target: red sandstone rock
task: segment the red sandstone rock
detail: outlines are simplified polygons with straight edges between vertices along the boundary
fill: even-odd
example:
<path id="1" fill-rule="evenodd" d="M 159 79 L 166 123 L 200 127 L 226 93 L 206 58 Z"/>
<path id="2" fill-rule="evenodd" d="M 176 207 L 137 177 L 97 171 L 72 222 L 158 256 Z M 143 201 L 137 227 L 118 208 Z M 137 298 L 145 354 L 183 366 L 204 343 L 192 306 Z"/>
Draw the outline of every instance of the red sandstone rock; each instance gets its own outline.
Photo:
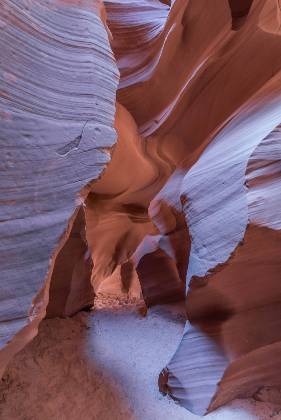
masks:
<path id="1" fill-rule="evenodd" d="M 188 266 L 186 307 L 188 321 L 183 338 L 178 350 L 167 367 L 166 382 L 162 387 L 188 409 L 201 414 L 237 397 L 254 395 L 263 385 L 280 386 L 279 379 L 272 373 L 279 370 L 276 346 L 281 338 L 278 326 L 280 293 L 276 282 L 280 271 L 280 223 L 279 204 L 281 195 L 278 151 L 279 139 L 281 74 L 279 20 L 279 9 L 276 2 L 261 0 L 250 2 L 234 2 L 220 1 L 215 4 L 204 1 L 178 1 L 173 2 L 169 15 L 164 23 L 162 17 L 166 11 L 165 6 L 143 1 L 134 6 L 135 19 L 130 22 L 125 9 L 130 7 L 109 2 L 108 16 L 113 38 L 112 44 L 121 73 L 121 79 L 118 95 L 119 100 L 133 115 L 144 138 L 170 166 L 170 174 L 175 167 L 181 174 L 177 185 L 169 185 L 168 174 L 166 188 L 170 196 L 179 196 L 179 214 L 185 213 L 191 244 Z M 151 259 L 159 247 L 160 234 L 145 239 L 136 252 L 149 259 L 147 266 L 154 275 L 145 270 L 140 276 L 147 290 L 156 283 L 157 271 Z M 164 211 L 160 225 L 152 218 L 158 229 L 166 225 L 168 230 L 173 228 L 173 221 Z M 144 13 L 149 8 L 158 7 L 158 20 Z M 118 20 L 127 26 L 126 40 L 117 25 Z M 253 369 L 251 356 L 261 365 Z M 161 301 L 161 281 L 158 285 L 158 302 Z M 135 32 L 136 22 L 141 23 L 140 30 Z M 169 284 L 171 276 L 167 274 L 165 287 Z M 134 54 L 129 50 L 134 44 Z"/>
<path id="2" fill-rule="evenodd" d="M 36 333 L 37 325 L 47 312 L 47 317 L 70 315 L 93 302 L 94 293 L 121 293 L 140 297 L 140 287 L 147 306 L 185 298 L 187 322 L 181 343 L 161 376 L 160 387 L 192 412 L 203 414 L 237 397 L 257 395 L 263 386 L 281 387 L 279 376 L 281 291 L 278 283 L 281 266 L 280 218 L 281 192 L 280 170 L 281 66 L 280 9 L 275 0 L 238 1 L 218 0 L 129 1 L 107 0 L 104 8 L 96 2 L 41 2 L 22 8 L 7 0 L 1 14 L 1 47 L 6 58 L 1 75 L 5 83 L 1 91 L 2 116 L 1 137 L 3 143 L 1 228 L 2 242 L 2 289 L 3 345 L 12 340 L 2 352 L 3 364 Z M 120 81 L 115 104 L 117 73 L 108 42 L 107 34 L 120 72 Z M 34 308 L 29 320 L 27 313 L 35 295 Z M 110 149 L 115 142 L 114 118 L 117 141 L 110 157 Z M 74 202 L 80 192 L 80 201 Z M 98 16 L 98 4 L 102 20 Z"/>
<path id="3" fill-rule="evenodd" d="M 113 127 L 115 107 L 115 95 L 118 79 L 118 73 L 109 45 L 107 33 L 99 17 L 99 1 L 23 1 L 16 2 L 5 0 L 1 5 L 0 14 L 1 86 L 0 90 L 1 154 L 0 186 L 1 190 L 0 223 L 1 250 L 0 275 L 1 320 L 0 327 L 0 372 L 14 353 L 22 348 L 37 332 L 38 324 L 45 315 L 51 279 L 56 257 L 60 258 L 63 246 L 68 240 L 74 222 L 85 195 L 82 190 L 91 182 L 99 177 L 110 159 L 108 153 L 104 153 L 103 148 L 111 148 L 115 141 L 115 132 Z M 86 300 L 77 295 L 77 303 L 73 302 L 74 307 L 84 306 Z M 66 289 L 74 286 L 70 276 L 64 279 Z M 65 307 L 61 303 L 55 314 L 65 314 Z"/>

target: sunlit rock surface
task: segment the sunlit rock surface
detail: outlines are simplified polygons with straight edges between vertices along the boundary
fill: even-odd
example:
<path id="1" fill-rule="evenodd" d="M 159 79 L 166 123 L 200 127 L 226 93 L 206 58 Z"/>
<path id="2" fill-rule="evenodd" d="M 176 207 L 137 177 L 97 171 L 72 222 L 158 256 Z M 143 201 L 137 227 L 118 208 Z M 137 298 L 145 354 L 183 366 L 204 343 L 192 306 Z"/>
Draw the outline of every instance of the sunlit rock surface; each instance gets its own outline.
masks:
<path id="1" fill-rule="evenodd" d="M 38 323 L 47 313 L 47 317 L 72 315 L 82 308 L 91 306 L 96 293 L 143 298 L 147 306 L 175 301 L 185 301 L 187 320 L 181 343 L 160 377 L 160 390 L 169 394 L 184 407 L 201 415 L 239 397 L 249 397 L 280 386 L 281 310 L 281 290 L 279 286 L 281 263 L 280 209 L 281 201 L 281 67 L 280 6 L 276 0 L 233 1 L 229 0 L 137 0 L 109 0 L 102 2 L 55 1 L 27 4 L 22 9 L 7 0 L 1 13 L 1 27 L 4 56 L 1 95 L 3 105 L 1 135 L 3 146 L 2 219 L 2 256 L 3 345 L 21 330 L 20 346 L 16 347 L 17 336 L 12 340 L 10 355 L 21 347 L 35 334 Z M 27 314 L 33 300 L 35 317 L 28 320 Z M 117 90 L 118 68 L 121 75 Z M 27 333 L 20 329 L 29 324 Z"/>

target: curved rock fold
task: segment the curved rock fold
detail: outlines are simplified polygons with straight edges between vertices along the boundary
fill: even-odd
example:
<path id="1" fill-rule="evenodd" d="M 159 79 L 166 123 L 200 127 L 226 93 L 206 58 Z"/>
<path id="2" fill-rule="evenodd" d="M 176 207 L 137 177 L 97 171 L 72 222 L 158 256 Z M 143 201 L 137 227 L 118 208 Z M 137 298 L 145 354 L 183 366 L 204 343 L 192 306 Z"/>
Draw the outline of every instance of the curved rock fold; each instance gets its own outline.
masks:
<path id="1" fill-rule="evenodd" d="M 186 326 L 178 349 L 160 375 L 159 388 L 195 414 L 204 414 L 236 398 L 256 396 L 264 388 L 280 388 L 281 302 L 280 276 L 281 226 L 281 61 L 280 4 L 274 0 L 233 1 L 229 0 L 145 0 L 67 1 L 59 0 L 30 2 L 6 0 L 0 12 L 1 84 L 0 91 L 1 197 L 0 214 L 1 255 L 0 366 L 4 369 L 11 357 L 36 335 L 39 323 L 45 317 L 68 316 L 93 305 L 96 294 L 119 294 L 143 299 L 147 306 L 176 301 L 186 301 Z"/>

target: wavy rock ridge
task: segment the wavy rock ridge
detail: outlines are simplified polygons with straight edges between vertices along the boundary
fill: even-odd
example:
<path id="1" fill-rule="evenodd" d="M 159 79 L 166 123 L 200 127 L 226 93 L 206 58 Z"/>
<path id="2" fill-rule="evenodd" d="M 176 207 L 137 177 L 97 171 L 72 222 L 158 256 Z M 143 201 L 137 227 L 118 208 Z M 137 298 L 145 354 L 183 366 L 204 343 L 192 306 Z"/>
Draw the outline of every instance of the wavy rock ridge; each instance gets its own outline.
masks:
<path id="1" fill-rule="evenodd" d="M 1 250 L 1 362 L 2 366 L 35 335 L 40 321 L 46 316 L 67 316 L 93 304 L 95 293 L 120 293 L 143 297 L 147 306 L 185 299 L 187 322 L 180 346 L 159 378 L 160 388 L 196 414 L 204 414 L 237 397 L 253 396 L 264 387 L 280 387 L 279 362 L 281 335 L 279 327 L 281 292 L 278 282 L 281 265 L 280 207 L 281 201 L 280 177 L 281 69 L 280 6 L 276 0 L 231 1 L 224 0 L 120 1 L 46 1 L 17 3 L 6 0 L 0 13 L 1 49 L 3 53 L 0 96 L 2 161 Z"/>

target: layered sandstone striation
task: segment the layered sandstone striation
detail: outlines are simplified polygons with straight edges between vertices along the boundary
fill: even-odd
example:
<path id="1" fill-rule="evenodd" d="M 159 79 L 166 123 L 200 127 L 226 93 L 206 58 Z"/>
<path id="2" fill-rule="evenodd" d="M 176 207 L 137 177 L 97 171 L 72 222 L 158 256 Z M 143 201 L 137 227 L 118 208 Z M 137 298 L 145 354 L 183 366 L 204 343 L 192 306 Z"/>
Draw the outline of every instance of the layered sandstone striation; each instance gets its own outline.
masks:
<path id="1" fill-rule="evenodd" d="M 0 16 L 1 81 L 0 104 L 1 128 L 1 161 L 0 180 L 1 196 L 0 225 L 1 251 L 0 276 L 1 280 L 0 335 L 1 345 L 0 368 L 37 333 L 38 324 L 45 316 L 53 273 L 56 284 L 50 290 L 60 292 L 60 297 L 53 296 L 59 305 L 55 308 L 50 302 L 51 314 L 68 314 L 90 303 L 91 289 L 90 276 L 85 268 L 79 274 L 79 284 L 75 285 L 75 274 L 68 273 L 79 268 L 79 251 L 69 249 L 83 246 L 70 238 L 78 228 L 84 236 L 85 223 L 78 221 L 84 211 L 82 204 L 88 189 L 88 184 L 99 178 L 110 158 L 103 148 L 111 148 L 117 139 L 114 128 L 115 97 L 118 80 L 118 71 L 109 44 L 108 35 L 100 17 L 100 2 L 37 1 L 24 1 L 16 2 L 8 0 L 1 5 Z M 64 303 L 74 287 L 77 298 L 72 295 L 67 310 Z M 76 262 L 70 260 L 74 252 Z M 68 252 L 69 256 L 65 258 L 62 253 Z M 69 268 L 58 266 L 70 264 Z M 68 250 L 61 251 L 65 244 Z"/>
<path id="2" fill-rule="evenodd" d="M 22 7 L 6 0 L 0 16 L 1 46 L 3 51 L 1 99 L 1 138 L 3 161 L 0 174 L 2 191 L 1 220 L 1 308 L 2 366 L 36 334 L 39 322 L 45 317 L 68 316 L 93 305 L 95 294 L 121 295 L 143 300 L 147 306 L 176 301 L 185 301 L 187 322 L 179 347 L 160 377 L 160 388 L 196 414 L 204 414 L 236 398 L 256 395 L 264 388 L 281 388 L 280 370 L 281 335 L 280 331 L 281 291 L 278 283 L 281 266 L 280 206 L 281 202 L 281 59 L 280 6 L 277 0 L 234 1 L 230 0 L 144 0 L 70 1 L 22 2 Z"/>

